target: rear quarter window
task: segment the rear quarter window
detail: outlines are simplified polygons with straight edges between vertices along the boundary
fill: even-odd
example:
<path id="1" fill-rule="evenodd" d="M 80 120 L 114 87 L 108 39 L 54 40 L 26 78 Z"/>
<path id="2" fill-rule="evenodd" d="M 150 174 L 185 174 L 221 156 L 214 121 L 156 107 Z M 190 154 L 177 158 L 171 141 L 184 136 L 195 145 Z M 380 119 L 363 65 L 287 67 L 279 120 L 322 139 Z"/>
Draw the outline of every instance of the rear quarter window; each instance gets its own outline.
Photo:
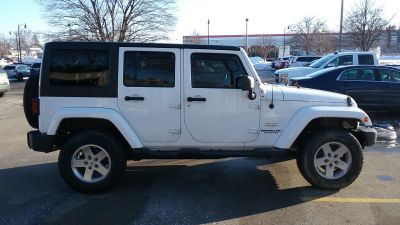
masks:
<path id="1" fill-rule="evenodd" d="M 92 49 L 88 50 L 80 49 L 66 49 L 61 50 L 57 49 L 52 51 L 50 63 L 49 80 L 50 85 L 61 86 L 80 86 L 103 87 L 108 85 L 109 79 L 109 53 L 105 50 L 96 50 Z"/>

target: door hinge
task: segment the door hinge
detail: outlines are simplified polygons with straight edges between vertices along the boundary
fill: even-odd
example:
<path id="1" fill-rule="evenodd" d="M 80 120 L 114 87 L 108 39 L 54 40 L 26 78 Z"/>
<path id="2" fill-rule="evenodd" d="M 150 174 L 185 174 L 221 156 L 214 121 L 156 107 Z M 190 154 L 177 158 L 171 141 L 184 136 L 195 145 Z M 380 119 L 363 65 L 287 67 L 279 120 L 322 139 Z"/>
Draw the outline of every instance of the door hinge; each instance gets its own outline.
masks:
<path id="1" fill-rule="evenodd" d="M 172 128 L 170 128 L 169 131 L 170 133 L 175 134 L 180 134 L 180 129 Z"/>
<path id="2" fill-rule="evenodd" d="M 259 130 L 257 129 L 248 129 L 248 133 L 257 134 L 259 134 Z"/>

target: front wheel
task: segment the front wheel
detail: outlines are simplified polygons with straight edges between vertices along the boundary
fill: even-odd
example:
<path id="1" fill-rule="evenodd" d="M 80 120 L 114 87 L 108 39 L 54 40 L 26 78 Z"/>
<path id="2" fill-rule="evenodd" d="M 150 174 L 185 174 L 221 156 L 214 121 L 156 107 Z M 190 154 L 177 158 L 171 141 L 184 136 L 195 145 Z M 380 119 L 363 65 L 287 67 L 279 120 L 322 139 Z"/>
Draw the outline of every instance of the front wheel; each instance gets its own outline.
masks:
<path id="1" fill-rule="evenodd" d="M 117 180 L 117 179 L 126 168 L 126 157 L 124 149 L 117 138 L 110 134 L 94 131 L 85 132 L 79 133 L 70 138 L 60 151 L 58 164 L 60 172 L 67 184 L 79 192 L 88 193 L 96 193 L 101 192 L 111 187 Z"/>
<path id="2" fill-rule="evenodd" d="M 0 97 L 3 97 L 5 94 L 5 92 L 0 92 Z"/>
<path id="3" fill-rule="evenodd" d="M 305 145 L 299 151 L 297 162 L 298 167 L 304 178 L 310 183 L 317 188 L 335 190 L 343 188 L 353 183 L 360 173 L 362 168 L 363 162 L 362 148 L 357 139 L 350 133 L 344 130 L 332 129 L 327 129 L 321 131 L 305 143 Z"/>

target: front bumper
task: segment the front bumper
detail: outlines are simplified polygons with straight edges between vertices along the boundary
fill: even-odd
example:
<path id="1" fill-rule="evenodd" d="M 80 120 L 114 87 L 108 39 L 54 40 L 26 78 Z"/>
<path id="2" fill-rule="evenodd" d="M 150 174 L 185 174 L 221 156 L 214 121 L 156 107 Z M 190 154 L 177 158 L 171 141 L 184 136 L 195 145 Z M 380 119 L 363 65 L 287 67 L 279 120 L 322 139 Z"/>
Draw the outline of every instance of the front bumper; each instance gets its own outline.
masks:
<path id="1" fill-rule="evenodd" d="M 360 138 L 358 138 L 358 139 L 363 147 L 366 146 L 371 146 L 375 144 L 376 143 L 377 135 L 377 131 L 374 129 L 373 128 L 360 126 L 357 131 L 357 133 Z"/>
<path id="2" fill-rule="evenodd" d="M 40 152 L 44 152 L 46 153 L 54 151 L 58 149 L 56 136 L 52 135 L 43 134 L 41 133 L 37 130 L 33 131 L 31 131 L 27 133 L 27 141 L 29 148 L 30 148 L 35 151 Z"/>

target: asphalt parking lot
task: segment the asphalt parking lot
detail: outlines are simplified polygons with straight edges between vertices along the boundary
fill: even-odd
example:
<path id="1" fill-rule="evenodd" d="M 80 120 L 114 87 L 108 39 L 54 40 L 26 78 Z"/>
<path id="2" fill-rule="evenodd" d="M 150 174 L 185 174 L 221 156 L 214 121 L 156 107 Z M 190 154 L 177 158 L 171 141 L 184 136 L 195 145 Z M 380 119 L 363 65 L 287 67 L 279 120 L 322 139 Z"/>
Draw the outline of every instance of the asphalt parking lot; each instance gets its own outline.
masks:
<path id="1" fill-rule="evenodd" d="M 24 82 L 11 82 L 12 89 L 0 101 L 0 224 L 22 225 L 51 224 L 319 224 L 400 224 L 400 149 L 398 140 L 400 115 L 373 115 L 381 125 L 378 145 L 364 149 L 364 167 L 359 178 L 350 186 L 339 191 L 322 191 L 313 188 L 301 177 L 292 154 L 285 152 L 271 152 L 270 157 L 261 159 L 241 158 L 232 158 L 217 160 L 146 160 L 129 163 L 125 174 L 115 188 L 105 194 L 88 196 L 80 194 L 67 187 L 58 173 L 57 162 L 58 152 L 46 154 L 30 151 L 26 144 L 26 132 L 31 129 L 24 118 L 22 106 L 22 94 Z"/>

